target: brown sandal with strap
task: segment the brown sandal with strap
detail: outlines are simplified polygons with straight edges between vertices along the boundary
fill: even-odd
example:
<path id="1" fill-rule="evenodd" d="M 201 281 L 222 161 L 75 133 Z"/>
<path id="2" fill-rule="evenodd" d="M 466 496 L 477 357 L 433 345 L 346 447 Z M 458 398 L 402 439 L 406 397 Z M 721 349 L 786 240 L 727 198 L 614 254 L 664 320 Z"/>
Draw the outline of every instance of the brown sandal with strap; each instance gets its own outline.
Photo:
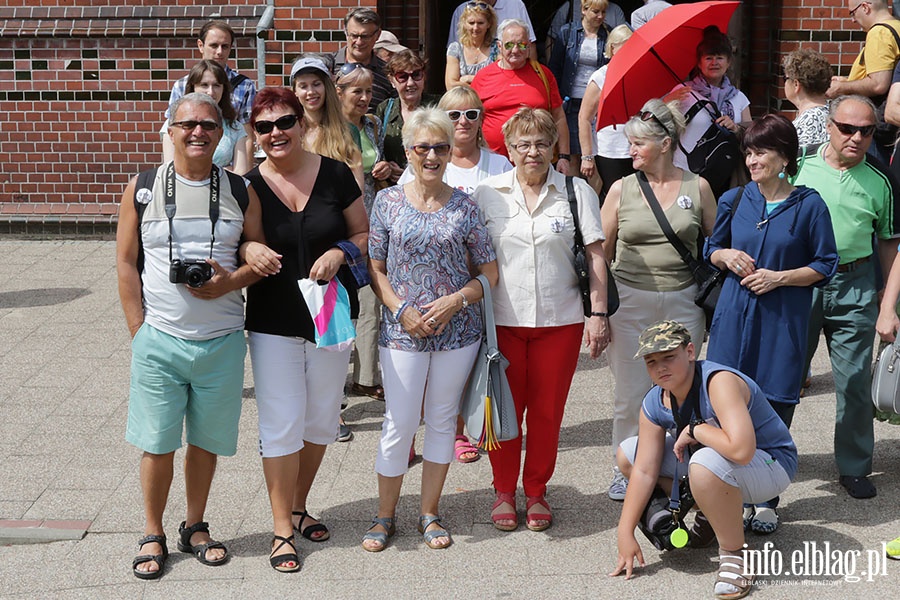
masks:
<path id="1" fill-rule="evenodd" d="M 719 568 L 715 588 L 715 597 L 719 600 L 736 600 L 746 596 L 751 592 L 753 581 L 753 576 L 744 574 L 744 558 L 729 551 L 719 556 Z"/>

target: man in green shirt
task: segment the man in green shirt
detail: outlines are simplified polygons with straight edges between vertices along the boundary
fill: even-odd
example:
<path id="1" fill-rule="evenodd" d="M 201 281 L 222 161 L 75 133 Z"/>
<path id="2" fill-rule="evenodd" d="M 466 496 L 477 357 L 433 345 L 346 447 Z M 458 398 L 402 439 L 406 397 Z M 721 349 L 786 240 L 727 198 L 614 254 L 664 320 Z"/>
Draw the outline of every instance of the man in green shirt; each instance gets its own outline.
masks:
<path id="1" fill-rule="evenodd" d="M 881 165 L 867 160 L 866 153 L 872 141 L 876 120 L 875 107 L 868 98 L 861 96 L 842 96 L 831 103 L 827 128 L 831 140 L 803 157 L 795 183 L 817 189 L 829 208 L 840 258 L 838 272 L 828 284 L 814 290 L 808 340 L 807 368 L 816 348 L 820 332 L 824 330 L 832 365 L 836 395 L 835 456 L 841 483 L 853 498 L 867 498 L 876 496 L 876 488 L 867 477 L 871 473 L 874 445 L 873 408 L 871 397 L 871 361 L 878 307 L 875 269 L 879 261 L 874 260 L 872 244 L 873 235 L 877 237 L 880 265 L 886 278 L 896 254 L 897 242 L 890 239 L 893 234 L 893 191 L 890 179 Z"/>

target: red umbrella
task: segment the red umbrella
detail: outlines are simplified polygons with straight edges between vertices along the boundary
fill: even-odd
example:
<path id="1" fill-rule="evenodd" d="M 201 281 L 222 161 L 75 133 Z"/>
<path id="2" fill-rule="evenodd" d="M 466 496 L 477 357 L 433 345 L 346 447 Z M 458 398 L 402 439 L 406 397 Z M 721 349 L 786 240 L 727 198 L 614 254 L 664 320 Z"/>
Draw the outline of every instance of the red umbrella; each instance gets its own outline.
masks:
<path id="1" fill-rule="evenodd" d="M 597 128 L 626 121 L 638 112 L 648 99 L 665 96 L 676 84 L 684 80 L 697 62 L 695 50 L 702 38 L 704 28 L 713 24 L 725 33 L 732 15 L 741 2 L 713 0 L 669 7 L 638 29 L 609 62 L 598 110 Z"/>

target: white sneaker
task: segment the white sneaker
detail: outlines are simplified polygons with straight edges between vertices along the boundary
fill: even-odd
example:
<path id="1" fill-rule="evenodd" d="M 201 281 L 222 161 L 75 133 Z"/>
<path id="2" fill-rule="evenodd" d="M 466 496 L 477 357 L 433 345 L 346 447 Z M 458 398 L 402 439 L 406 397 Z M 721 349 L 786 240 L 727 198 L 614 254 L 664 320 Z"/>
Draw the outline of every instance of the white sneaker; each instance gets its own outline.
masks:
<path id="1" fill-rule="evenodd" d="M 622 501 L 625 499 L 628 481 L 618 468 L 614 468 L 614 476 L 608 490 L 608 495 L 611 500 Z"/>

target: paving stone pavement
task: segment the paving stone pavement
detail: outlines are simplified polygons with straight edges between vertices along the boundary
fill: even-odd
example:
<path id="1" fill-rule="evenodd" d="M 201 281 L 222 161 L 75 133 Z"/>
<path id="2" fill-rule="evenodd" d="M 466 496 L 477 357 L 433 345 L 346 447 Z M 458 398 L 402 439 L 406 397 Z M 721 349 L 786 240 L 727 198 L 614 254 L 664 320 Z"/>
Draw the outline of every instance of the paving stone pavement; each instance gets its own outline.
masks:
<path id="1" fill-rule="evenodd" d="M 353 396 L 345 416 L 355 431 L 354 441 L 329 447 L 309 502 L 309 509 L 332 528 L 331 540 L 317 545 L 300 539 L 303 570 L 291 576 L 274 572 L 267 562 L 272 522 L 256 444 L 256 410 L 248 362 L 238 456 L 221 460 L 207 512 L 214 536 L 227 543 L 233 558 L 225 567 L 209 568 L 175 551 L 161 580 L 141 583 L 129 571 L 143 523 L 137 468 L 140 452 L 124 441 L 130 356 L 129 340 L 117 297 L 114 242 L 87 240 L 37 240 L 5 238 L 0 245 L 0 519 L 92 521 L 83 540 L 0 547 L 0 598 L 253 598 L 257 597 L 378 598 L 659 598 L 677 590 L 680 597 L 711 598 L 715 575 L 714 550 L 686 550 L 660 554 L 639 536 L 647 565 L 633 581 L 606 577 L 614 565 L 616 521 L 621 506 L 605 497 L 612 464 L 610 447 L 612 379 L 604 359 L 594 362 L 583 355 L 571 392 L 562 429 L 558 467 L 547 494 L 556 522 L 547 532 L 498 532 L 489 522 L 491 472 L 486 457 L 473 464 L 451 466 L 441 507 L 456 544 L 445 551 L 428 550 L 415 530 L 421 463 L 410 468 L 398 512 L 398 534 L 384 553 L 370 555 L 358 546 L 376 507 L 376 481 L 373 469 L 383 403 Z M 826 353 L 819 351 L 813 365 L 813 384 L 797 410 L 793 430 L 801 455 L 797 480 L 782 497 L 780 530 L 771 537 L 748 536 L 752 549 L 774 543 L 768 564 L 773 571 L 782 558 L 782 575 L 765 577 L 752 595 L 757 599 L 874 597 L 894 592 L 900 561 L 884 564 L 881 543 L 900 535 L 900 478 L 900 427 L 876 423 L 876 499 L 851 500 L 838 485 L 832 456 L 833 390 Z M 828 563 L 838 575 L 816 576 L 811 561 L 803 561 L 810 573 L 787 577 L 794 555 L 813 548 L 829 550 Z M 176 474 L 165 522 L 172 550 L 184 510 L 183 483 Z M 867 558 L 878 556 L 880 565 L 868 564 Z"/>

